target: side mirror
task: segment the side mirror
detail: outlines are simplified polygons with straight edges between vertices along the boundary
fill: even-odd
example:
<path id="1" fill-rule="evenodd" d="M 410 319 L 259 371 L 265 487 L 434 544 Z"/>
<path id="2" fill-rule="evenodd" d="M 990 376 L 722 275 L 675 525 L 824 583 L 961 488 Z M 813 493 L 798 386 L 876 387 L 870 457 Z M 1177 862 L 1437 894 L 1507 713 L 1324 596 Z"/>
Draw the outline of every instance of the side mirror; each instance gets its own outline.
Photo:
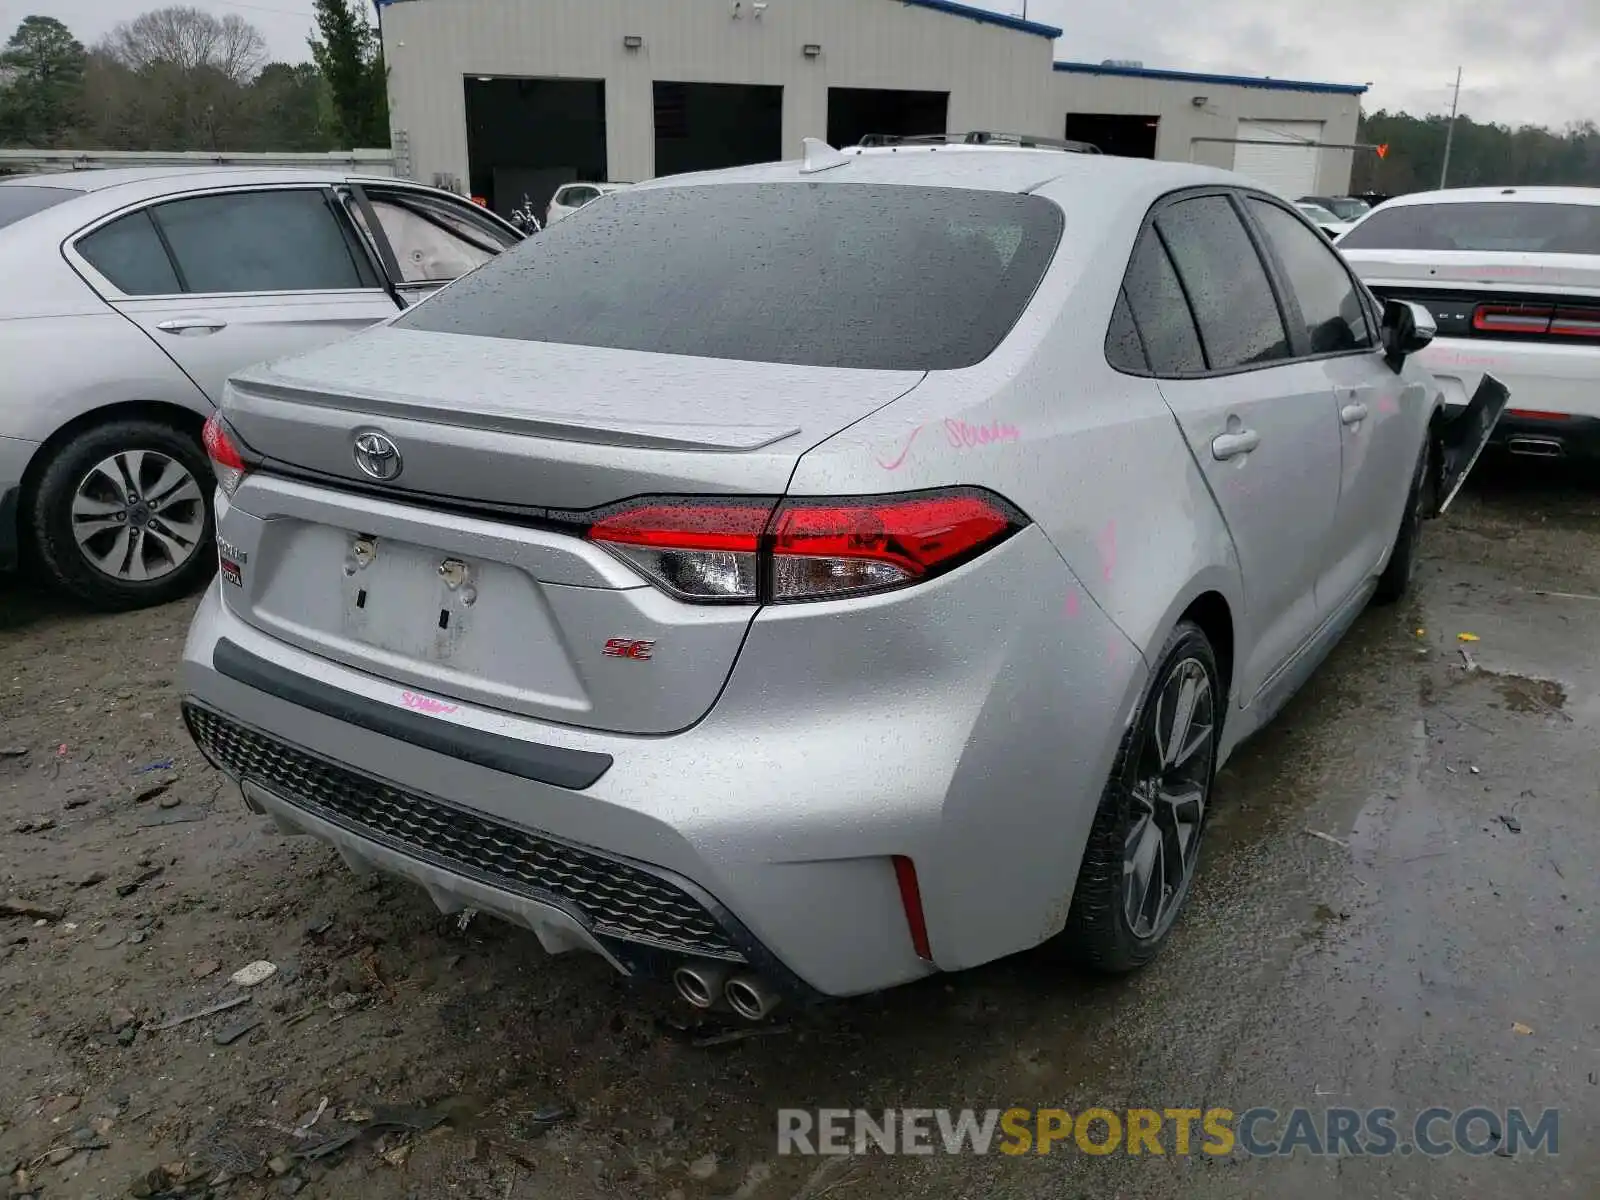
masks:
<path id="1" fill-rule="evenodd" d="M 1386 303 L 1383 314 L 1381 337 L 1386 361 L 1397 373 L 1407 357 L 1427 347 L 1434 339 L 1437 333 L 1436 323 L 1431 313 L 1422 306 L 1411 302 L 1390 300 Z"/>

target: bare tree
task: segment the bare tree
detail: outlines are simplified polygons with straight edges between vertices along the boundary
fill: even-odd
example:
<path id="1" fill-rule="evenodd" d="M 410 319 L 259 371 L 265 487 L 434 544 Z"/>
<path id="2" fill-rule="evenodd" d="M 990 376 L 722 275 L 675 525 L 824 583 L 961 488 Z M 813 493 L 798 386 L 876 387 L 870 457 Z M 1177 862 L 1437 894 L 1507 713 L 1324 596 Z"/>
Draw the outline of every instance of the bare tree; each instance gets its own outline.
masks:
<path id="1" fill-rule="evenodd" d="M 105 40 L 102 49 L 114 59 L 135 72 L 160 65 L 189 73 L 208 67 L 239 85 L 249 81 L 266 57 L 266 45 L 260 32 L 236 14 L 220 18 L 194 7 L 174 6 L 144 13 L 133 20 L 119 24 Z"/>

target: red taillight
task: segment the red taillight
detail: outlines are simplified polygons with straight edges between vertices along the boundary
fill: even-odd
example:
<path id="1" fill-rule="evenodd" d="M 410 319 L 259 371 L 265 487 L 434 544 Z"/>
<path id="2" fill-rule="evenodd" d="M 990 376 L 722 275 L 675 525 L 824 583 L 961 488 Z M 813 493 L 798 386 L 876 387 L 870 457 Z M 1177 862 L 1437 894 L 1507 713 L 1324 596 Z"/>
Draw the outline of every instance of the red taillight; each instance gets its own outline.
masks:
<path id="1" fill-rule="evenodd" d="M 1541 410 L 1507 409 L 1505 415 L 1510 417 L 1539 420 L 1571 420 L 1571 414 Z"/>
<path id="2" fill-rule="evenodd" d="M 959 565 L 1018 529 L 1025 520 L 1002 500 L 976 488 L 872 498 L 763 500 L 649 499 L 620 505 L 589 525 L 588 535 L 643 571 L 653 581 L 680 598 L 703 602 L 805 601 L 860 594 L 911 584 Z"/>
<path id="3" fill-rule="evenodd" d="M 204 425 L 202 439 L 204 447 L 211 461 L 217 482 L 225 494 L 231 497 L 235 492 L 247 473 L 248 466 L 221 419 L 220 414 L 214 411 Z"/>
<path id="4" fill-rule="evenodd" d="M 667 590 L 684 599 L 705 602 L 753 602 L 758 598 L 760 538 L 771 516 L 774 501 L 694 500 L 654 500 L 621 506 L 595 521 L 588 530 L 589 539 L 606 545 Z"/>
<path id="5" fill-rule="evenodd" d="M 1549 332 L 1554 309 L 1548 305 L 1502 304 L 1480 304 L 1474 312 L 1473 326 L 1476 331 L 1490 333 L 1543 334 Z"/>
<path id="6" fill-rule="evenodd" d="M 914 951 L 922 959 L 932 962 L 931 948 L 915 865 L 909 857 L 894 856 L 892 861 Z"/>
<path id="7" fill-rule="evenodd" d="M 1012 515 L 992 500 L 974 492 L 923 496 L 841 501 L 785 500 L 776 517 L 773 542 L 774 570 L 772 599 L 779 601 L 816 598 L 885 588 L 915 581 L 966 559 L 1014 528 Z"/>
<path id="8" fill-rule="evenodd" d="M 1593 339 L 1600 338 L 1600 309 L 1562 308 L 1557 309 L 1551 322 L 1549 331 L 1552 335 L 1585 339 Z"/>
<path id="9" fill-rule="evenodd" d="M 1480 333 L 1578 339 L 1589 341 L 1600 339 L 1600 308 L 1559 306 L 1551 303 L 1486 303 L 1476 306 L 1473 317 L 1473 328 Z"/>

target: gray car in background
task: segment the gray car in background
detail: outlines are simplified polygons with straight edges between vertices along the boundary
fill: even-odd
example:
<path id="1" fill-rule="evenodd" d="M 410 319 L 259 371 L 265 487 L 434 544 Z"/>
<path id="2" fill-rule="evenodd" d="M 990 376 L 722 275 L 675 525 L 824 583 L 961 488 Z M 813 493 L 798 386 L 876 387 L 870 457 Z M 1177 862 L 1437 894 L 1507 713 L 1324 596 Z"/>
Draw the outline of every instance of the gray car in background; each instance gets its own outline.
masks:
<path id="1" fill-rule="evenodd" d="M 1506 398 L 1489 386 L 1468 421 L 1444 424 L 1434 382 L 1407 358 L 1429 340 L 1428 316 L 1400 302 L 1381 310 L 1320 233 L 1286 202 L 1209 168 L 1039 150 L 939 145 L 839 152 L 812 142 L 805 160 L 653 182 L 602 198 L 380 329 L 234 377 L 207 434 L 218 479 L 221 574 L 197 612 L 184 653 L 185 717 L 198 744 L 262 813 L 337 845 L 351 865 L 412 878 L 446 911 L 483 910 L 528 925 L 551 951 L 583 947 L 628 973 L 672 976 L 685 999 L 759 1019 L 783 996 L 853 995 L 983 963 L 1064 933 L 1079 958 L 1111 972 L 1145 964 L 1170 931 L 1194 878 L 1217 765 L 1285 703 L 1374 596 L 1393 601 L 1409 586 L 1421 529 L 1469 468 Z"/>
<path id="2" fill-rule="evenodd" d="M 391 180 L 327 172 L 225 168 L 143 168 L 0 179 L 0 515 L 0 568 L 12 567 L 26 551 L 53 583 L 102 608 L 126 608 L 161 603 L 194 588 L 213 567 L 211 481 L 199 434 L 229 374 L 257 361 L 302 352 L 383 320 L 521 240 L 513 227 L 448 192 Z"/>

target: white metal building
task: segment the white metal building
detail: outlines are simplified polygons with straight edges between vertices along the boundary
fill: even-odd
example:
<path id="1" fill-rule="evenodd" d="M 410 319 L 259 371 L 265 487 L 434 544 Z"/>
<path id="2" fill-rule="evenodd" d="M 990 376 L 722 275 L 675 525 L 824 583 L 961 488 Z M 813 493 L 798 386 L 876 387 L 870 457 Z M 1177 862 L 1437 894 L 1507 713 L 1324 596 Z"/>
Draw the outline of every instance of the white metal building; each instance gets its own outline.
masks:
<path id="1" fill-rule="evenodd" d="M 807 135 L 845 146 L 870 133 L 903 135 L 991 130 L 1079 138 L 1106 151 L 1235 167 L 1290 195 L 1342 192 L 1348 188 L 1362 86 L 1259 79 L 1053 61 L 1059 29 L 944 0 L 381 0 L 397 173 L 478 195 L 503 212 L 527 198 L 540 208 L 559 184 L 573 180 L 620 181 L 797 156 Z"/>

